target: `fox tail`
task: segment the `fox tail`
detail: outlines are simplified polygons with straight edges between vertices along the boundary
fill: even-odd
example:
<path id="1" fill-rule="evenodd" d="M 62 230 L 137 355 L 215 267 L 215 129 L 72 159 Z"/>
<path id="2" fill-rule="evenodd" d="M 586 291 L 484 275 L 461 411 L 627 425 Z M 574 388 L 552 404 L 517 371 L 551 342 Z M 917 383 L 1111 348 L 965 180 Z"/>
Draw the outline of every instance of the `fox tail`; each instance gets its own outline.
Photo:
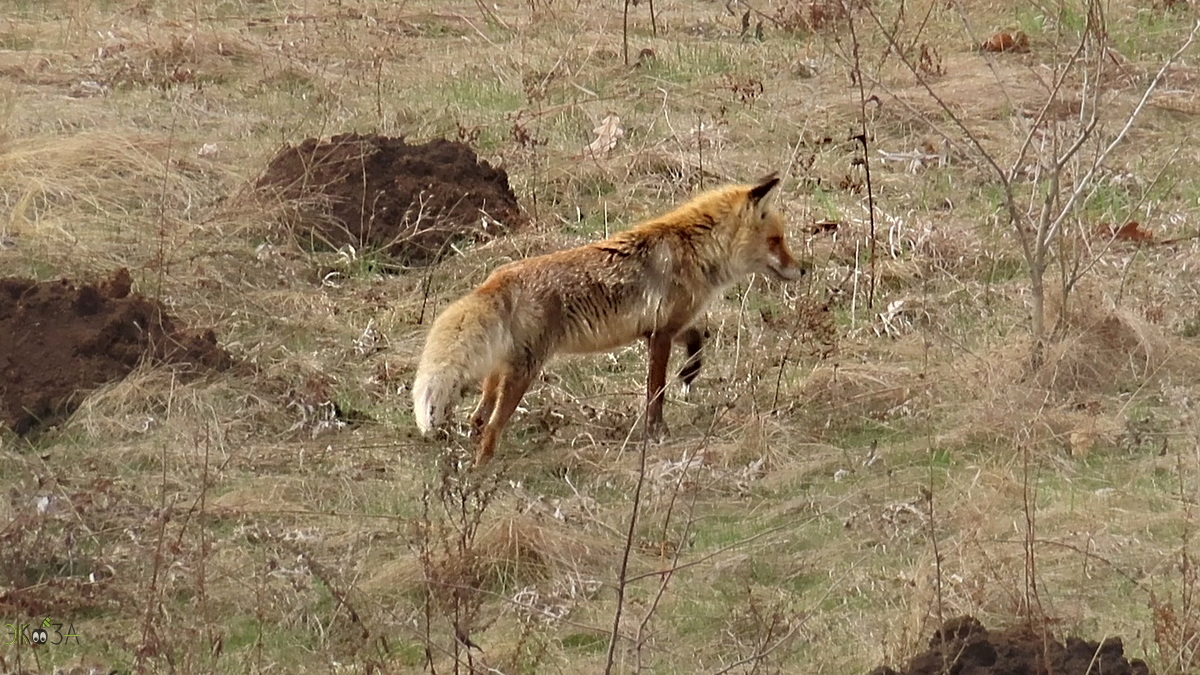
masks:
<path id="1" fill-rule="evenodd" d="M 423 435 L 445 423 L 457 405 L 464 385 L 487 375 L 512 347 L 512 336 L 507 323 L 488 299 L 472 293 L 450 305 L 435 321 L 427 337 L 412 389 L 415 420 Z"/>

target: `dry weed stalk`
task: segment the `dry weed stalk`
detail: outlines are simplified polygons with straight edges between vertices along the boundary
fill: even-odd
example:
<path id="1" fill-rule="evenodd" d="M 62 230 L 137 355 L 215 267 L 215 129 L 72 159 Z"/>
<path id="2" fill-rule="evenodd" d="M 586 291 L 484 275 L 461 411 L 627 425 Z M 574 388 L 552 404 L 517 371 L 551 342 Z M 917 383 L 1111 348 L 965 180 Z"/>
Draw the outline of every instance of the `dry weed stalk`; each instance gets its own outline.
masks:
<path id="1" fill-rule="evenodd" d="M 159 507 L 156 514 L 157 530 L 151 576 L 146 594 L 145 606 L 142 612 L 141 634 L 136 652 L 134 671 L 138 673 L 147 672 L 149 658 L 161 656 L 162 642 L 154 626 L 162 611 L 162 599 L 159 584 L 165 561 L 164 546 L 165 548 L 167 523 L 171 520 L 172 505 L 167 504 L 168 486 L 168 468 L 167 445 L 163 444 L 160 455 L 161 466 L 159 491 L 160 497 Z"/>
<path id="2" fill-rule="evenodd" d="M 690 536 L 695 520 L 694 516 L 698 493 L 694 490 L 687 505 L 686 518 L 683 531 L 672 548 L 672 558 L 668 567 L 662 571 L 658 590 L 642 618 L 635 636 L 635 649 L 638 672 L 643 669 L 642 657 L 644 647 L 648 638 L 647 633 L 650 622 L 667 592 L 669 586 L 679 567 L 682 553 Z M 660 541 L 662 546 L 667 546 L 670 527 L 677 503 L 692 464 L 688 462 L 682 467 L 671 487 L 661 529 Z M 714 417 L 706 433 L 692 453 L 692 457 L 699 457 L 708 445 L 722 417 L 719 411 Z"/>
<path id="3" fill-rule="evenodd" d="M 661 568 L 635 574 L 628 573 L 637 527 L 644 505 L 644 486 L 651 477 L 647 463 L 648 437 L 643 437 L 639 454 L 638 473 L 633 496 L 629 523 L 623 534 L 625 538 L 616 588 L 617 601 L 606 659 L 605 673 L 619 672 L 616 656 L 617 643 L 623 639 L 633 645 L 633 672 L 641 672 L 653 666 L 646 663 L 646 648 L 651 638 L 650 626 L 679 572 L 704 564 L 759 539 L 787 529 L 790 525 L 779 525 L 749 536 L 691 560 L 683 561 L 683 555 L 696 523 L 696 509 L 699 490 L 688 487 L 694 470 L 702 470 L 701 458 L 725 420 L 723 413 L 731 406 L 722 406 L 714 416 L 706 432 L 693 449 L 685 453 L 680 470 L 672 477 L 666 492 L 658 496 L 666 501 L 659 543 L 665 559 L 667 547 L 671 549 L 670 557 Z M 738 634 L 745 639 L 735 637 L 734 652 L 738 658 L 715 672 L 719 674 L 745 668 L 747 672 L 780 672 L 766 670 L 792 642 L 808 618 L 804 613 L 795 611 L 787 600 L 760 602 L 751 589 L 747 587 L 747 603 L 736 608 L 741 619 Z M 626 607 L 629 589 L 633 583 L 656 578 L 658 584 L 644 611 L 633 635 L 621 633 L 620 626 Z M 669 541 L 669 533 L 685 489 L 692 492 L 683 509 L 682 530 L 674 541 Z"/>
<path id="4" fill-rule="evenodd" d="M 877 280 L 876 266 L 877 256 L 876 250 L 877 246 L 874 192 L 871 171 L 869 142 L 870 136 L 867 125 L 867 106 L 868 102 L 862 72 L 861 47 L 856 28 L 854 16 L 846 0 L 841 0 L 841 7 L 845 15 L 851 38 L 851 54 L 853 61 L 852 78 L 857 87 L 859 107 L 859 132 L 851 138 L 861 144 L 866 187 L 869 224 L 869 283 L 867 297 L 868 310 L 873 309 L 873 305 Z"/>
<path id="5" fill-rule="evenodd" d="M 776 653 L 790 645 L 807 619 L 806 615 L 795 610 L 786 598 L 776 598 L 768 600 L 760 600 L 751 588 L 747 587 L 745 605 L 737 609 L 727 622 L 726 634 L 734 644 L 734 648 L 745 655 L 714 671 L 712 675 L 721 675 L 745 668 L 745 672 L 753 675 L 762 672 L 784 673 L 788 671 L 781 665 L 771 660 Z"/>
<path id="6" fill-rule="evenodd" d="M 635 6 L 639 4 L 639 0 L 624 0 L 623 4 L 622 23 L 622 52 L 624 65 L 629 67 L 629 29 L 628 25 L 629 9 L 631 4 Z M 658 37 L 658 32 L 657 19 L 655 10 L 653 0 L 648 0 L 648 5 L 650 16 L 653 36 Z"/>
<path id="7" fill-rule="evenodd" d="M 1178 592 L 1162 595 L 1150 591 L 1149 600 L 1153 623 L 1153 640 L 1159 652 L 1159 658 L 1176 673 L 1193 673 L 1200 664 L 1200 560 L 1194 551 L 1196 493 L 1189 494 L 1188 487 L 1196 485 L 1194 478 L 1189 482 L 1186 476 L 1182 453 L 1177 458 L 1178 498 L 1183 510 L 1183 524 L 1176 564 Z"/>
<path id="8" fill-rule="evenodd" d="M 962 138 L 956 138 L 928 114 L 916 112 L 918 119 L 956 148 L 965 144 L 967 157 L 984 171 L 993 174 L 1001 190 L 1006 223 L 1019 244 L 1029 278 L 1032 307 L 1031 330 L 1033 341 L 1030 363 L 1036 368 L 1042 364 L 1047 337 L 1045 275 L 1052 263 L 1067 264 L 1053 257 L 1082 205 L 1099 188 L 1098 177 L 1111 153 L 1124 141 L 1173 64 L 1191 47 L 1200 31 L 1200 21 L 1196 21 L 1183 43 L 1163 62 L 1115 133 L 1102 135 L 1112 102 L 1103 96 L 1102 80 L 1113 66 L 1102 0 L 1086 0 L 1086 23 L 1072 52 L 1063 60 L 1052 62 L 1053 75 L 1045 100 L 1029 122 L 1025 122 L 1024 137 L 1006 169 L 1001 164 L 1005 159 L 984 147 L 979 132 L 968 125 L 932 86 L 925 69 L 913 59 L 871 5 L 865 9 L 892 51 Z M 1067 130 L 1054 121 L 1054 112 L 1066 105 L 1067 94 L 1076 80 L 1080 111 Z M 1064 300 L 1087 268 L 1063 276 L 1062 293 Z M 954 5 L 966 25 L 962 7 Z M 997 75 L 999 89 L 1005 88 Z"/>
<path id="9" fill-rule="evenodd" d="M 176 128 L 178 120 L 178 105 L 172 105 L 172 117 L 168 134 L 166 140 L 165 156 L 163 162 L 161 182 L 158 204 L 158 215 L 156 231 L 157 245 L 153 262 L 156 268 L 155 286 L 153 298 L 161 301 L 165 278 L 168 273 L 168 248 L 167 241 L 169 232 L 167 195 L 169 189 L 171 168 L 176 137 Z"/>
<path id="10" fill-rule="evenodd" d="M 477 542 L 484 517 L 499 487 L 499 477 L 469 471 L 456 451 L 448 449 L 440 455 L 438 486 L 426 484 L 422 497 L 422 514 L 417 526 L 417 553 L 424 580 L 423 606 L 424 623 L 422 627 L 426 665 L 430 673 L 437 673 L 435 654 L 448 654 L 452 659 L 455 673 L 476 672 L 475 651 L 483 652 L 471 637 L 479 626 L 480 613 L 485 600 L 488 571 Z M 449 649 L 442 647 L 435 637 L 435 623 L 440 619 L 449 624 L 451 637 Z"/>
<path id="11" fill-rule="evenodd" d="M 628 570 L 635 537 L 643 489 L 646 479 L 646 460 L 649 443 L 649 430 L 647 426 L 643 431 L 643 437 L 639 450 L 639 462 L 636 483 L 632 499 L 628 526 L 625 533 L 625 540 L 620 561 L 616 589 L 616 602 L 610 639 L 606 654 L 605 674 L 609 675 L 614 670 L 617 643 L 620 638 L 620 629 L 628 581 Z"/>
<path id="12" fill-rule="evenodd" d="M 1045 626 L 1045 612 L 1043 608 L 1038 585 L 1037 560 L 1036 548 L 1037 542 L 1037 484 L 1032 471 L 1033 465 L 1032 450 L 1029 442 L 1021 442 L 1020 447 L 1022 462 L 1022 513 L 1024 521 L 1023 535 L 1024 589 L 1021 608 L 1025 613 L 1025 619 L 1028 624 Z"/>

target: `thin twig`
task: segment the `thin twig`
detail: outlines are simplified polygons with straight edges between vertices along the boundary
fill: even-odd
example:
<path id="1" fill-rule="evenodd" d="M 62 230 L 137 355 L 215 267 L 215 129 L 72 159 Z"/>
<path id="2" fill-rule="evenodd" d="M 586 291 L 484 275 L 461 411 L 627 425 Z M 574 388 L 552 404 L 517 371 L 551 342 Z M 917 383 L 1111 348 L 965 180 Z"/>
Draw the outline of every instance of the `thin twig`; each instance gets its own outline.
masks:
<path id="1" fill-rule="evenodd" d="M 867 100 L 861 66 L 860 43 L 855 26 L 855 19 L 847 3 L 843 0 L 842 6 L 847 15 L 847 22 L 851 37 L 851 51 L 853 59 L 853 71 L 858 93 L 860 109 L 860 133 L 854 137 L 861 143 L 867 190 L 870 240 L 869 249 L 869 261 L 868 310 L 872 310 L 876 284 L 876 250 L 877 244 L 874 194 L 870 166 L 870 156 L 868 144 L 867 115 L 866 110 Z"/>
<path id="2" fill-rule="evenodd" d="M 611 636 L 607 652 L 605 671 L 606 675 L 613 672 L 617 643 L 620 638 L 620 626 L 628 581 L 627 576 L 641 503 L 642 492 L 646 476 L 646 464 L 649 442 L 649 429 L 648 425 L 643 428 L 643 437 L 639 453 L 639 464 L 638 475 L 632 500 L 631 509 L 624 547 L 622 553 L 616 588 L 616 606 L 614 613 Z"/>
<path id="3" fill-rule="evenodd" d="M 506 30 L 511 31 L 512 29 L 491 9 L 487 5 L 483 0 L 475 0 L 475 3 L 486 21 L 500 26 Z"/>
<path id="4" fill-rule="evenodd" d="M 166 155 L 163 162 L 163 170 L 158 207 L 157 248 L 155 259 L 157 269 L 154 299 L 161 299 L 167 271 L 167 259 L 166 240 L 168 227 L 166 201 L 169 188 L 169 183 L 179 109 L 179 105 L 173 105 L 171 122 L 166 145 Z"/>
<path id="5" fill-rule="evenodd" d="M 1135 108 L 1127 117 L 1121 129 L 1112 140 L 1097 155 L 1087 173 L 1080 179 L 1068 200 L 1046 234 L 1045 241 L 1049 241 L 1058 231 L 1062 223 L 1111 152 L 1122 142 L 1147 104 L 1151 96 L 1165 77 L 1168 70 L 1183 53 L 1192 45 L 1200 31 L 1200 20 L 1196 20 L 1185 41 L 1162 65 L 1151 82 L 1144 91 L 1142 96 Z"/>
<path id="6" fill-rule="evenodd" d="M 722 547 L 710 553 L 684 563 L 676 564 L 669 568 L 650 571 L 628 577 L 627 582 L 631 583 L 646 578 L 658 576 L 669 573 L 675 573 L 682 570 L 700 565 L 729 551 L 738 548 L 763 537 L 790 528 L 796 527 L 797 523 L 786 523 L 788 524 L 773 527 Z"/>
<path id="7" fill-rule="evenodd" d="M 688 515 L 683 532 L 679 535 L 679 543 L 674 547 L 671 567 L 664 571 L 657 593 L 644 615 L 636 631 L 635 648 L 640 663 L 641 650 L 644 643 L 643 634 L 666 592 L 685 547 L 684 543 L 688 540 L 693 522 L 697 494 L 694 490 L 689 504 Z M 707 446 L 715 431 L 725 409 L 721 408 L 714 416 L 704 436 L 693 451 L 692 458 L 686 460 L 673 487 L 671 496 L 663 522 L 662 541 L 666 541 L 670 523 L 674 510 L 675 504 L 691 465 Z"/>
<path id="8" fill-rule="evenodd" d="M 629 8 L 631 0 L 624 0 L 622 22 L 622 34 L 623 62 L 625 66 L 629 66 L 629 52 L 628 29 L 628 24 Z"/>
<path id="9" fill-rule="evenodd" d="M 167 460 L 167 445 L 163 444 L 160 454 L 161 469 L 160 484 L 160 497 L 157 518 L 159 524 L 149 587 L 145 593 L 146 605 L 143 614 L 143 624 L 135 661 L 135 671 L 140 673 L 146 670 L 146 657 L 157 654 L 159 648 L 158 639 L 153 627 L 153 620 L 158 611 L 158 607 L 160 603 L 158 583 L 164 560 L 164 547 L 166 535 L 166 526 L 170 519 L 171 508 L 167 506 L 167 471 L 169 464 Z"/>
<path id="10" fill-rule="evenodd" d="M 727 11 L 736 16 L 732 9 L 733 4 L 739 4 L 743 6 L 754 15 L 762 19 L 770 22 L 779 28 L 783 27 L 782 22 L 777 18 L 758 9 L 745 0 L 731 0 L 725 4 Z"/>
<path id="11" fill-rule="evenodd" d="M 757 652 L 725 666 L 710 675 L 724 675 L 745 664 L 762 660 L 791 639 L 804 625 L 812 614 L 807 612 L 803 619 L 799 621 L 784 635 L 768 648 L 758 650 Z M 821 598 L 815 601 L 814 606 L 819 606 L 827 600 L 839 583 L 849 576 L 852 571 L 856 569 L 863 559 L 859 559 L 847 567 L 846 571 L 827 588 Z"/>
<path id="12" fill-rule="evenodd" d="M 1036 621 L 1033 612 L 1035 605 L 1041 612 L 1041 602 L 1037 582 L 1037 572 L 1035 548 L 1036 538 L 1036 484 L 1031 482 L 1032 453 L 1028 441 L 1021 444 L 1023 477 L 1022 483 L 1022 507 L 1025 524 L 1024 536 L 1025 584 L 1026 619 L 1031 625 Z"/>

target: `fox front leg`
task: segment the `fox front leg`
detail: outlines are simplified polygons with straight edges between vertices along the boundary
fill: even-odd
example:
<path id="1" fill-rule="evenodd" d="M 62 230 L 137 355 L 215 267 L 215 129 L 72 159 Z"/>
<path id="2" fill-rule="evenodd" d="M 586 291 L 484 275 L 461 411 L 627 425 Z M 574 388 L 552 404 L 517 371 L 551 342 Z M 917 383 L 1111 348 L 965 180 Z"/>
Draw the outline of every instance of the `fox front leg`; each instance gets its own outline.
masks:
<path id="1" fill-rule="evenodd" d="M 674 335 L 670 332 L 658 331 L 648 335 L 648 362 L 646 423 L 649 434 L 657 439 L 663 437 L 667 431 L 663 416 L 663 406 L 667 375 L 667 367 Z"/>

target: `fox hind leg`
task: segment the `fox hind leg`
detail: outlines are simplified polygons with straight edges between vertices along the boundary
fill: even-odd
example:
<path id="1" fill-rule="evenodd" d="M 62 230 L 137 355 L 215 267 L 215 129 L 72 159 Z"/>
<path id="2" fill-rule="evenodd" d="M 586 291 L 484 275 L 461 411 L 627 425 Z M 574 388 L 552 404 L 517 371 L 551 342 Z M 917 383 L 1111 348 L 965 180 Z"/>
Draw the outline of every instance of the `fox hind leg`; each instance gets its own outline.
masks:
<path id="1" fill-rule="evenodd" d="M 500 436 L 539 368 L 508 370 L 498 379 L 498 392 L 494 396 L 494 403 L 491 413 L 483 427 L 474 462 L 475 466 L 481 466 L 491 459 Z"/>
<path id="2" fill-rule="evenodd" d="M 482 394 L 477 406 L 470 417 L 472 434 L 478 436 L 482 431 L 484 426 L 493 413 L 499 392 L 501 381 L 501 371 L 495 371 L 486 376 L 482 384 Z"/>
<path id="3" fill-rule="evenodd" d="M 683 343 L 686 354 L 686 359 L 678 374 L 683 384 L 683 394 L 686 399 L 688 395 L 692 384 L 700 372 L 702 364 L 701 351 L 704 341 L 708 336 L 707 331 L 691 325 L 676 336 L 675 341 Z"/>

